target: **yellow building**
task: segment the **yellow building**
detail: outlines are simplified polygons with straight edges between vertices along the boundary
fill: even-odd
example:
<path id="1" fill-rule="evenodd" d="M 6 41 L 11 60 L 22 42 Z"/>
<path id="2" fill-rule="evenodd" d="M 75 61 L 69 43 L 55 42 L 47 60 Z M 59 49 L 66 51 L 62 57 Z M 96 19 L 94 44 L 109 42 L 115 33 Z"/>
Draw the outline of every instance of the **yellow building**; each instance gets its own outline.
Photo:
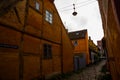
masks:
<path id="1" fill-rule="evenodd" d="M 90 60 L 91 63 L 94 63 L 99 60 L 99 52 L 98 47 L 93 41 L 90 36 L 89 39 L 89 48 Z"/>
<path id="2" fill-rule="evenodd" d="M 89 54 L 88 38 L 88 34 L 87 30 L 79 30 L 81 31 L 69 32 L 69 36 L 74 46 L 74 66 L 77 66 L 75 67 L 79 69 L 79 67 L 84 66 L 85 66 L 85 65 L 90 63 Z M 80 61 L 81 58 L 82 58 L 84 59 Z M 82 61 L 84 62 L 81 62 Z"/>
<path id="3" fill-rule="evenodd" d="M 54 0 L 6 0 L 8 1 L 1 0 L 0 3 L 0 79 L 3 80 L 31 80 L 35 78 L 39 78 L 44 77 L 46 78 L 54 74 L 60 73 L 64 73 L 68 72 L 73 71 L 73 47 L 71 42 L 64 27 L 59 15 L 56 9 L 54 4 Z"/>

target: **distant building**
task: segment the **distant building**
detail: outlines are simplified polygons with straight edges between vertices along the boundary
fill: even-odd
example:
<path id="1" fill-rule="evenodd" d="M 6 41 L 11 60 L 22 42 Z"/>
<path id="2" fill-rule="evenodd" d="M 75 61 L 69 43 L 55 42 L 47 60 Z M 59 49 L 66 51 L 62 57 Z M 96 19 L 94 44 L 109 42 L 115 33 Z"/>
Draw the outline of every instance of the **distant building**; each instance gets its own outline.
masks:
<path id="1" fill-rule="evenodd" d="M 73 46 L 64 27 L 59 15 L 56 9 L 54 4 L 54 0 L 0 0 L 0 80 L 32 80 L 32 79 L 45 77 L 46 78 L 52 75 L 57 74 L 69 72 L 73 71 Z"/>
<path id="2" fill-rule="evenodd" d="M 88 34 L 87 30 L 79 30 L 81 31 L 69 32 L 69 36 L 74 46 L 74 66 L 75 70 L 77 70 L 84 67 L 88 64 L 90 63 L 89 57 L 89 53 L 88 40 Z"/>
<path id="3" fill-rule="evenodd" d="M 106 56 L 104 52 L 102 40 L 98 40 L 100 41 L 97 41 L 97 45 L 99 49 L 100 53 L 100 56 L 101 58 Z"/>
<path id="4" fill-rule="evenodd" d="M 98 61 L 100 56 L 99 55 L 99 51 L 98 47 L 93 41 L 90 36 L 89 38 L 89 51 L 91 63 L 94 63 Z"/>

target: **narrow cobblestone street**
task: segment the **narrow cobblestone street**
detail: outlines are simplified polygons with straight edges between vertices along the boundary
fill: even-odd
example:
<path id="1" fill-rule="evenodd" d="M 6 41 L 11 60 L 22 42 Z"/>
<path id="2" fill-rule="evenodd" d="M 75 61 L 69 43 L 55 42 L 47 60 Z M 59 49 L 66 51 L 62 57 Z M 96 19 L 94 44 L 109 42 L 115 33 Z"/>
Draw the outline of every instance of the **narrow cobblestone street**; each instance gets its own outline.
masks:
<path id="1" fill-rule="evenodd" d="M 97 77 L 100 73 L 100 71 L 102 67 L 106 62 L 106 60 L 104 60 L 102 61 L 96 65 L 92 65 L 88 67 L 86 67 L 83 71 L 78 74 L 75 74 L 70 77 L 67 79 L 64 80 L 97 80 Z"/>

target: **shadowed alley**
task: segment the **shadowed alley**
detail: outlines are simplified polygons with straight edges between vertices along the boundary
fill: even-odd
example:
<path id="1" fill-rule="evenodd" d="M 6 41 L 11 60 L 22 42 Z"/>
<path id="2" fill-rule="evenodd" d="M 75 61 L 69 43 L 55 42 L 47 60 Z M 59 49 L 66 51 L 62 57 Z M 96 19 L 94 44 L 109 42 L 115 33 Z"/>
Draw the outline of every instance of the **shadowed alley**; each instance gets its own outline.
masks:
<path id="1" fill-rule="evenodd" d="M 100 71 L 101 70 L 103 65 L 105 65 L 106 61 L 107 60 L 104 60 L 102 61 L 96 65 L 92 65 L 88 67 L 87 66 L 84 70 L 83 68 L 83 71 L 77 74 L 74 74 L 67 79 L 64 80 L 98 80 L 98 76 L 101 74 Z"/>

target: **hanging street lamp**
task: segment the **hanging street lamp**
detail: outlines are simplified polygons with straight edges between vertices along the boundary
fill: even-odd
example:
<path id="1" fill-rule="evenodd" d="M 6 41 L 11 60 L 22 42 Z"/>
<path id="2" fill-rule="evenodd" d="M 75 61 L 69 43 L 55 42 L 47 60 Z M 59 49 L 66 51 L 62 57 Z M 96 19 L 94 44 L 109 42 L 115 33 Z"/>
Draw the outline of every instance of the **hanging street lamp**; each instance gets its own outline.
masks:
<path id="1" fill-rule="evenodd" d="M 73 4 L 74 13 L 73 11 L 72 15 L 75 16 L 77 15 L 77 12 L 75 10 L 75 4 Z"/>

